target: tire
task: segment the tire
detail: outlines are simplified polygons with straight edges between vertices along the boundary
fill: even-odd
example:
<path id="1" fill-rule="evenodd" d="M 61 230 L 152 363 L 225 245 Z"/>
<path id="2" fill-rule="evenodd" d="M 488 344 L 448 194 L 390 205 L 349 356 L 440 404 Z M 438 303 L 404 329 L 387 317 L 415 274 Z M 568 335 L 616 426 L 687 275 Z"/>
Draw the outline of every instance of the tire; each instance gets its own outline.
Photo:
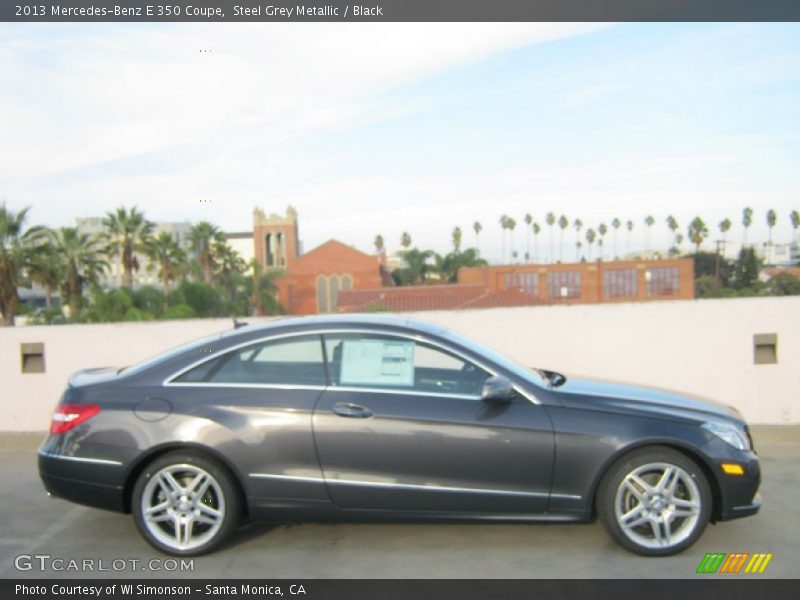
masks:
<path id="1" fill-rule="evenodd" d="M 599 485 L 596 504 L 598 516 L 611 537 L 628 550 L 644 556 L 664 556 L 679 553 L 692 545 L 702 534 L 709 521 L 712 505 L 712 496 L 709 484 L 701 468 L 692 460 L 678 451 L 663 446 L 654 446 L 634 451 L 622 457 L 610 467 Z"/>
<path id="2" fill-rule="evenodd" d="M 242 498 L 235 480 L 226 468 L 217 461 L 199 452 L 193 451 L 174 451 L 158 458 L 145 467 L 134 486 L 132 500 L 132 512 L 137 529 L 147 542 L 162 552 L 177 556 L 196 556 L 210 552 L 225 542 L 235 531 L 240 521 L 242 512 Z"/>

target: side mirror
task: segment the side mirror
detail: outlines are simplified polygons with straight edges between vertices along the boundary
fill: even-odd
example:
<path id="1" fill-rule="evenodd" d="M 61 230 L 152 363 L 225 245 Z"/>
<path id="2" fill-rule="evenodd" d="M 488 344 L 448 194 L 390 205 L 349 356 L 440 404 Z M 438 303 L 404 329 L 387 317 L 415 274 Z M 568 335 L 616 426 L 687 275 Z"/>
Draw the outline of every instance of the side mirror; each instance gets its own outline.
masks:
<path id="1" fill-rule="evenodd" d="M 512 382 L 507 378 L 503 376 L 494 376 L 486 379 L 482 389 L 482 398 L 484 401 L 498 403 L 508 401 L 514 396 L 514 390 Z"/>

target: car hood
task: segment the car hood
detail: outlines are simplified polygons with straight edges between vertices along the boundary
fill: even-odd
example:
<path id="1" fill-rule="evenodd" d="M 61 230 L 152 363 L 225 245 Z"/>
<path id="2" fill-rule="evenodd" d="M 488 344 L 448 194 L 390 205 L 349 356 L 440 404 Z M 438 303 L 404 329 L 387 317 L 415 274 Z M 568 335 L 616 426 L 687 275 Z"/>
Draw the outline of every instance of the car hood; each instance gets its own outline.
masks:
<path id="1" fill-rule="evenodd" d="M 742 416 L 735 408 L 713 400 L 664 389 L 609 381 L 569 377 L 565 383 L 552 389 L 566 405 L 573 407 L 600 408 L 650 413 L 668 417 L 704 419 L 710 415 L 742 421 Z"/>

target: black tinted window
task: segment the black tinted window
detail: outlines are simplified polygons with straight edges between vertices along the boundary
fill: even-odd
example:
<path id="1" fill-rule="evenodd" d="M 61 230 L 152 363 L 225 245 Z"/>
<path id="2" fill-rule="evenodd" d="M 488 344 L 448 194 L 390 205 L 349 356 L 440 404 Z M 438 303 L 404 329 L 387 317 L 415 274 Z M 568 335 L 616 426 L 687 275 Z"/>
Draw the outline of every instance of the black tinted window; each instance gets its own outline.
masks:
<path id="1" fill-rule="evenodd" d="M 303 336 L 283 339 L 244 347 L 202 364 L 177 378 L 175 382 L 208 382 L 220 384 L 307 385 L 325 386 L 325 378 L 321 341 L 320 336 Z"/>

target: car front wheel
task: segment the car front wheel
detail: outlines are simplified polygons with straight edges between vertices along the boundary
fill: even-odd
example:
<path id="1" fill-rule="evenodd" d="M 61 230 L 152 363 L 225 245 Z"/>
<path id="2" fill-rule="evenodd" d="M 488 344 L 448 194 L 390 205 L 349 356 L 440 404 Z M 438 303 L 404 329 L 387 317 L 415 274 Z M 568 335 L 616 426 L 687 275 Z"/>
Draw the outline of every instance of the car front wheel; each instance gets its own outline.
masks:
<path id="1" fill-rule="evenodd" d="M 691 546 L 700 536 L 708 523 L 711 509 L 711 491 L 702 470 L 690 459 L 678 451 L 664 447 L 654 447 L 636 451 L 623 457 L 609 469 L 598 490 L 597 507 L 600 520 L 612 537 L 624 547 L 638 554 L 652 556 L 675 554 Z"/>
<path id="2" fill-rule="evenodd" d="M 136 482 L 133 493 L 132 511 L 137 528 L 146 540 L 157 549 L 173 555 L 192 556 L 209 552 L 225 541 L 236 530 L 241 514 L 241 501 L 238 489 L 229 473 L 221 465 L 199 453 L 178 451 L 170 453 L 154 461 L 146 467 Z"/>

